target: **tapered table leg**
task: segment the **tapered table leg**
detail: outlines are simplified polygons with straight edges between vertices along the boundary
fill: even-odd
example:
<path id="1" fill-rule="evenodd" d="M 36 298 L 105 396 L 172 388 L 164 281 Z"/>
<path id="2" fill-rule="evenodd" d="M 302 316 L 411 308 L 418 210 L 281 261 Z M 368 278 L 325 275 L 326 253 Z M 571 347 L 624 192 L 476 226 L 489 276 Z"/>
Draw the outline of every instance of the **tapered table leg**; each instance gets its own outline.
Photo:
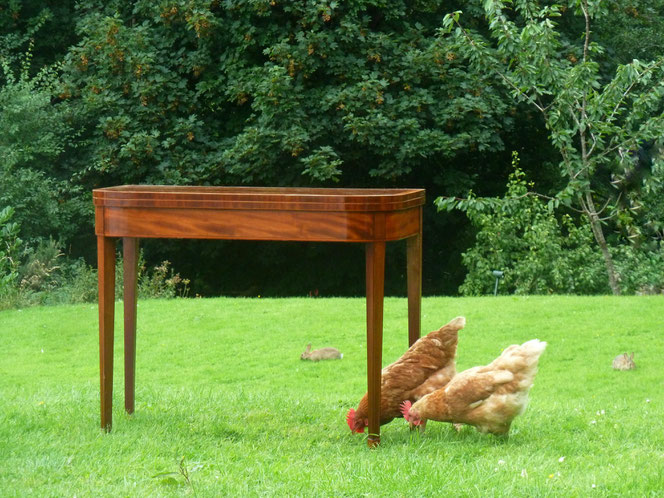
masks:
<path id="1" fill-rule="evenodd" d="M 382 344 L 383 330 L 383 310 L 384 288 L 385 254 L 385 242 L 372 242 L 366 244 L 366 299 L 367 321 L 367 364 L 369 417 L 368 436 L 368 447 L 374 447 L 380 444 L 380 419 L 381 385 Z"/>
<path id="2" fill-rule="evenodd" d="M 115 239 L 102 236 L 98 236 L 98 252 L 99 322 L 100 368 L 101 428 L 107 431 L 111 431 L 112 423 L 113 360 L 114 334 L 115 260 Z"/>
<path id="3" fill-rule="evenodd" d="M 125 237 L 123 240 L 123 268 L 124 318 L 124 358 L 125 380 L 125 411 L 130 414 L 134 412 L 135 406 L 135 372 L 136 350 L 136 316 L 137 294 L 138 252 L 138 239 Z"/>
<path id="4" fill-rule="evenodd" d="M 419 339 L 421 332 L 421 298 L 422 276 L 422 236 L 421 233 L 416 236 L 407 239 L 407 276 L 408 298 L 408 328 L 409 346 L 411 346 Z"/>

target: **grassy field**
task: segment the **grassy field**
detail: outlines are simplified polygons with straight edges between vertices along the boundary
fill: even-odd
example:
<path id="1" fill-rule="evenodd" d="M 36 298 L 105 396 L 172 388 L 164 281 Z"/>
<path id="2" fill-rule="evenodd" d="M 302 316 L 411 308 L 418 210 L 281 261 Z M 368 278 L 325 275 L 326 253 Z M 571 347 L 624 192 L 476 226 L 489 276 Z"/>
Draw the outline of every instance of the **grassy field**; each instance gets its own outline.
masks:
<path id="1" fill-rule="evenodd" d="M 344 421 L 347 410 L 355 406 L 366 389 L 364 309 L 363 299 L 203 299 L 139 301 L 136 414 L 123 414 L 121 319 L 116 334 L 116 366 L 113 433 L 99 431 L 97 306 L 46 307 L 0 312 L 0 496 L 31 496 L 444 496 L 661 496 L 664 492 L 664 319 L 664 296 L 650 297 L 558 297 L 426 298 L 423 302 L 423 334 L 462 314 L 469 320 L 459 339 L 458 369 L 491 362 L 505 346 L 535 338 L 548 341 L 527 412 L 515 420 L 508 441 L 482 434 L 467 426 L 458 434 L 448 424 L 430 423 L 425 436 L 409 432 L 402 418 L 382 427 L 382 447 L 369 451 L 362 436 L 352 436 Z M 385 304 L 384 363 L 395 360 L 407 348 L 406 299 L 388 298 Z M 335 346 L 345 354 L 343 360 L 315 363 L 300 361 L 299 356 L 309 341 L 316 347 Z M 612 371 L 612 358 L 623 351 L 635 351 L 636 371 Z"/>

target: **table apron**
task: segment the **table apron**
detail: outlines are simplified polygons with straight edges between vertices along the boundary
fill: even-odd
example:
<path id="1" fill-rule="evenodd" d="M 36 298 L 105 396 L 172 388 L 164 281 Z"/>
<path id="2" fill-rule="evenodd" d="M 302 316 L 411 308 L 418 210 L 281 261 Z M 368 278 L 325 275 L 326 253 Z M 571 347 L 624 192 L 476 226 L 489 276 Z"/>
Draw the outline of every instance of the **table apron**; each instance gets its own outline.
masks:
<path id="1" fill-rule="evenodd" d="M 112 207 L 96 206 L 96 234 L 108 237 L 162 238 L 264 240 L 369 242 L 399 240 L 420 234 L 420 206 L 397 211 L 382 212 L 314 211 L 297 211 L 293 210 L 273 211 L 226 209 Z"/>

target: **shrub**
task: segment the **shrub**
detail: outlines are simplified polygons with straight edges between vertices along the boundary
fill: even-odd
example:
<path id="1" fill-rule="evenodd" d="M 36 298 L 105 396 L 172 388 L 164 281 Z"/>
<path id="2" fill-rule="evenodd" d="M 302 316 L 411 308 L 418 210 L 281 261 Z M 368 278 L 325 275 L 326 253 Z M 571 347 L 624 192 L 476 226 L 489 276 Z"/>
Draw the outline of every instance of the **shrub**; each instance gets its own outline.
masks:
<path id="1" fill-rule="evenodd" d="M 18 238 L 19 224 L 10 221 L 14 211 L 10 208 L 5 208 L 0 213 L 0 309 L 24 307 L 38 305 L 69 304 L 97 301 L 98 291 L 97 270 L 86 264 L 82 258 L 76 259 L 67 258 L 63 253 L 61 245 L 53 239 L 38 240 L 33 247 L 26 246 L 22 240 Z M 189 290 L 189 280 L 182 277 L 172 269 L 170 261 L 165 261 L 153 268 L 146 268 L 141 252 L 139 260 L 138 283 L 138 294 L 140 298 L 164 298 L 187 297 Z M 116 283 L 115 298 L 121 300 L 123 292 L 123 260 L 119 256 L 116 268 Z"/>
<path id="2" fill-rule="evenodd" d="M 159 265 L 153 268 L 151 272 L 146 272 L 144 266 L 139 274 L 138 296 L 144 298 L 162 298 L 187 297 L 189 280 L 183 278 L 170 267 L 171 263 L 166 260 Z"/>
<path id="3" fill-rule="evenodd" d="M 15 209 L 14 219 L 20 226 L 22 238 L 30 242 L 47 236 L 69 237 L 76 226 L 80 225 L 82 217 L 73 212 L 79 201 L 71 204 L 69 193 L 76 189 L 70 186 L 71 178 L 55 166 L 74 137 L 69 111 L 66 106 L 52 104 L 52 95 L 58 80 L 57 67 L 43 67 L 34 77 L 29 74 L 31 50 L 24 54 L 20 70 L 17 75 L 7 60 L 0 57 L 0 80 L 6 83 L 0 86 L 0 162 L 0 206 L 10 205 Z"/>
<path id="4" fill-rule="evenodd" d="M 522 294 L 538 294 L 561 293 L 587 294 L 608 292 L 604 268 L 600 253 L 594 250 L 592 234 L 586 224 L 577 225 L 571 216 L 565 215 L 558 219 L 540 197 L 529 195 L 530 187 L 523 172 L 517 167 L 517 161 L 515 156 L 515 169 L 508 179 L 507 192 L 501 202 L 474 202 L 473 198 L 468 199 L 464 208 L 477 231 L 475 245 L 462 255 L 463 264 L 469 269 L 466 278 L 459 290 L 463 295 L 478 295 L 492 293 L 494 284 L 492 270 L 500 270 L 505 272 L 501 287 L 503 292 Z"/>
<path id="5" fill-rule="evenodd" d="M 620 275 L 620 284 L 622 292 L 633 294 L 659 294 L 664 293 L 664 251 L 661 247 L 655 250 L 646 250 L 642 247 L 634 246 L 620 246 L 613 249 L 613 254 L 616 262 L 616 266 Z"/>
<path id="6" fill-rule="evenodd" d="M 3 309 L 2 302 L 8 299 L 15 289 L 16 283 L 19 277 L 20 253 L 22 242 L 18 235 L 20 228 L 18 223 L 12 221 L 14 209 L 8 206 L 0 210 L 0 309 Z"/>

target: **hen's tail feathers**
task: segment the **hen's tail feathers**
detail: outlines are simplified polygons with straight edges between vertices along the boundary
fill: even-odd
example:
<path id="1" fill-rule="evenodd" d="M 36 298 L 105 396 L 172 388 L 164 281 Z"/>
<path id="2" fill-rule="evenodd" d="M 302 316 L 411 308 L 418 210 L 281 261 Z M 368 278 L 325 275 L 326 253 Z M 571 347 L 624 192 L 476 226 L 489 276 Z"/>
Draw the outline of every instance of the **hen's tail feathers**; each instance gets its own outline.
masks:
<path id="1" fill-rule="evenodd" d="M 464 328 L 466 324 L 466 318 L 462 316 L 458 316 L 449 322 L 446 326 L 448 326 L 457 330 L 460 330 Z"/>
<path id="2" fill-rule="evenodd" d="M 543 341 L 539 341 L 538 339 L 534 339 L 524 343 L 521 347 L 522 353 L 528 361 L 530 366 L 536 366 L 539 360 L 539 358 L 547 346 L 547 343 Z"/>
<path id="3" fill-rule="evenodd" d="M 409 422 L 409 414 L 412 403 L 408 400 L 405 401 L 400 404 L 400 410 L 403 415 L 404 419 Z"/>
<path id="4" fill-rule="evenodd" d="M 524 343 L 521 347 L 525 350 L 530 352 L 531 354 L 539 356 L 546 349 L 547 343 L 543 341 L 539 341 L 538 339 L 534 339 Z"/>
<path id="5" fill-rule="evenodd" d="M 523 387 L 531 387 L 535 376 L 537 372 L 539 359 L 546 347 L 548 343 L 534 339 L 519 345 L 513 345 L 506 348 L 488 367 L 491 370 L 507 370 L 519 375 L 520 383 Z"/>

